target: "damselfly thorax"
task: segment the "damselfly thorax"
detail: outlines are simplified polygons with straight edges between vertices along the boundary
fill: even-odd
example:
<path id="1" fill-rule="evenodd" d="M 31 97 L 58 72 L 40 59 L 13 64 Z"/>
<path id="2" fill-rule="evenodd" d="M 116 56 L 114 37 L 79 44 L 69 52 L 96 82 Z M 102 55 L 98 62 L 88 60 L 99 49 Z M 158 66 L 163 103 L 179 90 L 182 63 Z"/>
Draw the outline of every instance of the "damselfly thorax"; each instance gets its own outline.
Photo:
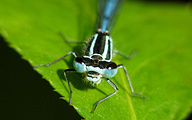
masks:
<path id="1" fill-rule="evenodd" d="M 97 58 L 101 60 L 110 61 L 111 61 L 112 57 L 112 48 L 113 46 L 111 37 L 110 37 L 108 32 L 107 31 L 105 32 L 101 32 L 101 31 L 99 28 L 97 31 L 92 37 L 89 43 L 85 52 L 86 57 L 87 56 L 90 56 L 94 59 L 98 59 Z"/>
<path id="2" fill-rule="evenodd" d="M 85 73 L 86 75 L 87 80 L 94 84 L 99 84 L 101 80 L 101 77 L 110 78 L 114 76 L 117 72 L 117 65 L 113 62 L 111 62 L 112 56 L 112 40 L 108 33 L 109 32 L 104 32 L 104 33 L 99 30 L 92 36 L 92 37 L 90 41 L 87 46 L 87 48 L 85 52 L 85 56 L 80 56 L 76 57 L 74 63 L 74 67 L 76 71 L 81 73 Z"/>

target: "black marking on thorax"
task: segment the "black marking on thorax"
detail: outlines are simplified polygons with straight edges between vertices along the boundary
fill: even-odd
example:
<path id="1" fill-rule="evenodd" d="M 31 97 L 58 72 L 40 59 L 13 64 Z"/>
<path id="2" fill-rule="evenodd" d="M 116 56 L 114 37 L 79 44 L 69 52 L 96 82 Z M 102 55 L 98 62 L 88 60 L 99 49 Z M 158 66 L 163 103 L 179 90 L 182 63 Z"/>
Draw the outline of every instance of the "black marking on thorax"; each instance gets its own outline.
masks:
<path id="1" fill-rule="evenodd" d="M 98 30 L 95 35 L 94 34 L 90 41 L 85 52 L 85 55 L 90 56 L 94 55 L 94 54 L 98 55 L 98 54 L 105 60 L 110 60 L 111 58 L 111 50 L 112 46 L 111 42 L 112 42 L 109 36 L 108 32 L 102 32 Z"/>
<path id="2" fill-rule="evenodd" d="M 98 67 L 102 69 L 106 68 L 109 64 L 114 63 L 110 61 L 101 61 L 97 59 L 93 59 L 82 56 L 78 56 L 80 57 L 76 57 L 75 61 L 81 64 L 86 64 L 84 65 L 89 66 Z"/>

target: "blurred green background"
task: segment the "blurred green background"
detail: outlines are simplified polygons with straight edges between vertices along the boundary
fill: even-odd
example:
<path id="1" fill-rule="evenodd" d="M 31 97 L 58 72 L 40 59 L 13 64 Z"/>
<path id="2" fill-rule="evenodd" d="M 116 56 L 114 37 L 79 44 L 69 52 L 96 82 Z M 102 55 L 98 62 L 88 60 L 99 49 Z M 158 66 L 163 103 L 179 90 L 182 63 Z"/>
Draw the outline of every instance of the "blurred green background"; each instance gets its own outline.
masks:
<path id="1" fill-rule="evenodd" d="M 93 34 L 95 25 L 95 17 L 94 13 L 95 7 L 90 6 L 93 2 L 88 2 L 88 3 L 78 0 L 78 3 L 74 4 L 75 7 L 66 5 L 63 11 L 60 11 L 55 8 L 50 8 L 50 6 L 43 6 L 43 2 L 34 1 L 34 3 L 29 5 L 30 2 L 26 1 L 2 0 L 0 3 L 0 35 L 0 52 L 1 56 L 0 63 L 0 86 L 1 90 L 0 95 L 0 119 L 5 120 L 16 119 L 20 120 L 27 119 L 25 120 L 44 119 L 50 120 L 71 119 L 79 119 L 83 118 L 64 100 L 59 100 L 60 95 L 52 90 L 53 89 L 46 80 L 42 80 L 42 76 L 32 69 L 31 65 L 26 61 L 21 58 L 28 59 L 30 63 L 34 64 L 27 52 L 26 48 L 18 49 L 17 44 L 21 46 L 25 43 L 22 41 L 15 41 L 14 37 L 26 39 L 23 34 L 30 36 L 29 40 L 39 37 L 49 40 L 60 38 L 56 34 L 60 29 L 70 39 L 84 40 L 92 34 Z M 192 9 L 190 1 L 159 1 L 146 1 L 130 1 L 126 3 L 129 8 L 123 7 L 122 12 L 112 32 L 112 38 L 114 39 L 115 47 L 121 50 L 121 51 L 137 49 L 139 52 L 133 60 L 129 61 L 130 71 L 133 71 L 131 75 L 134 80 L 140 80 L 144 76 L 149 78 L 146 95 L 148 96 L 149 100 L 153 97 L 150 97 L 155 94 L 163 96 L 164 94 L 157 93 L 158 91 L 150 91 L 150 85 L 153 85 L 161 90 L 161 81 L 158 81 L 159 73 L 155 73 L 154 76 L 149 74 L 149 69 L 154 70 L 159 69 L 162 81 L 168 84 L 166 87 L 172 89 L 167 92 L 174 93 L 172 84 L 180 86 L 181 91 L 176 91 L 184 94 L 180 99 L 180 101 L 186 100 L 186 104 L 191 105 L 191 103 L 187 99 L 192 97 L 188 94 L 192 84 L 191 79 L 192 78 L 191 71 L 191 55 L 190 50 L 192 34 L 191 30 L 192 24 Z M 146 59 L 148 57 L 150 58 L 148 62 L 152 65 L 145 66 L 146 63 L 140 64 L 136 70 L 134 64 L 142 63 L 142 59 Z M 49 0 L 50 5 L 58 6 L 59 7 L 63 6 L 62 2 Z M 29 41 L 29 45 L 25 47 L 37 46 L 33 48 L 39 49 L 38 46 L 38 42 L 34 44 L 33 42 Z M 125 35 L 130 37 L 129 43 L 125 45 L 123 40 Z M 38 6 L 42 6 L 43 11 L 47 11 L 47 14 L 38 13 Z M 46 51 L 44 56 L 50 57 L 48 52 L 56 52 L 55 48 Z M 179 80 L 177 84 L 171 82 L 179 76 L 185 83 Z M 154 68 L 153 58 L 159 58 L 160 60 Z M 36 24 L 35 28 L 31 28 L 25 23 L 26 21 L 31 24 Z M 39 29 L 36 31 L 47 31 L 47 33 L 43 34 L 39 32 L 32 32 L 33 29 Z M 24 56 L 22 56 L 15 52 L 7 43 L 9 43 L 18 52 Z M 49 14 L 53 15 L 52 10 L 57 12 L 53 18 L 49 18 Z M 54 38 L 49 38 L 46 34 L 55 34 Z M 66 27 L 62 27 L 66 25 L 69 20 L 75 24 L 70 24 Z M 186 106 L 183 111 L 187 111 L 190 112 L 190 108 Z M 186 112 L 183 118 L 190 119 L 190 118 Z M 146 85 L 144 81 L 140 81 L 140 86 Z M 170 64 L 170 67 L 174 67 L 174 70 L 164 65 L 165 64 Z M 77 6 L 85 7 L 81 12 Z M 170 81 L 163 81 L 165 77 L 170 78 Z M 144 55 L 142 52 L 142 48 L 146 48 Z M 64 51 L 68 51 L 70 47 L 66 47 Z M 143 67 L 141 71 L 137 71 L 139 67 Z M 86 11 L 86 9 L 92 8 L 92 11 Z M 189 95 L 188 98 L 181 98 L 186 95 Z M 168 52 L 167 58 L 160 58 L 164 57 Z M 138 89 L 137 85 L 135 82 L 134 86 Z M 74 1 L 68 5 L 73 5 Z M 155 86 L 154 82 L 159 83 Z M 134 11 L 125 11 L 128 9 Z M 58 49 L 64 46 L 60 45 Z M 60 20 L 57 19 L 59 14 Z M 18 21 L 19 17 L 23 18 Z M 73 16 L 77 14 L 77 18 Z M 59 54 L 63 55 L 63 51 Z M 171 76 L 175 73 L 175 77 Z M 142 75 L 137 77 L 137 74 Z M 73 11 L 78 11 L 77 13 Z M 30 17 L 32 15 L 35 17 Z"/>

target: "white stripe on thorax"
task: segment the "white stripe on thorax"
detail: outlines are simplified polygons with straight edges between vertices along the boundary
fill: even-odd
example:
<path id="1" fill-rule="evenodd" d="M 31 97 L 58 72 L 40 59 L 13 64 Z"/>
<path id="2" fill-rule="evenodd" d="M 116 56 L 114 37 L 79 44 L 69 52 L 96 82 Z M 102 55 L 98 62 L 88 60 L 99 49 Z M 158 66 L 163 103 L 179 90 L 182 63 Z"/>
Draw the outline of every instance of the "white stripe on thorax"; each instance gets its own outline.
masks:
<path id="1" fill-rule="evenodd" d="M 106 40 L 105 38 L 106 41 L 105 42 L 104 51 L 102 55 L 103 60 L 105 60 L 107 56 L 109 45 L 108 47 L 108 42 L 109 36 L 106 36 Z"/>
<path id="2" fill-rule="evenodd" d="M 94 36 L 94 40 L 92 41 L 89 53 L 89 55 L 92 55 L 94 50 L 94 48 L 98 35 L 99 34 L 95 34 Z"/>
<path id="3" fill-rule="evenodd" d="M 110 47 L 111 45 L 110 50 L 110 58 L 109 56 L 110 59 L 108 60 L 111 60 L 113 55 L 112 55 L 113 43 L 111 42 L 113 42 L 111 38 L 110 39 Z"/>

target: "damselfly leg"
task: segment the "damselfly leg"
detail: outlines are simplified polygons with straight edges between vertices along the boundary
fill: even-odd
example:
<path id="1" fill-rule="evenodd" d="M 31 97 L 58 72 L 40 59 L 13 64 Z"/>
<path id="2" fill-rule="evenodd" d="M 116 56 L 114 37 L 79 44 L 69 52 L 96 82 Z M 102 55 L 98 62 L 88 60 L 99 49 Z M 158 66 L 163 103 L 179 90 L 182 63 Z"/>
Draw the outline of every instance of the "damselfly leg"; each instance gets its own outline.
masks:
<path id="1" fill-rule="evenodd" d="M 108 95 L 102 99 L 96 102 L 95 106 L 92 112 L 94 112 L 98 104 L 107 99 L 113 95 L 118 92 L 118 87 L 108 78 L 106 78 L 106 80 L 115 90 L 115 92 L 111 93 L 112 94 Z M 142 95 L 138 94 L 135 93 L 131 83 L 131 81 L 128 75 L 128 73 L 126 67 L 123 65 L 121 64 L 117 66 L 118 70 L 119 68 L 123 68 L 127 78 L 129 85 L 131 89 L 131 93 L 136 96 L 141 97 L 145 99 L 146 99 L 146 97 Z"/>
<path id="2" fill-rule="evenodd" d="M 105 80 L 114 88 L 115 92 L 112 93 L 100 100 L 96 102 L 94 109 L 91 111 L 94 112 L 98 104 L 105 100 L 113 95 L 118 92 L 118 87 L 108 78 Z"/>
<path id="3" fill-rule="evenodd" d="M 67 69 L 64 71 L 64 75 L 68 84 L 68 85 L 70 92 L 70 100 L 69 104 L 72 105 L 71 103 L 72 97 L 72 90 L 67 76 L 67 72 L 73 72 L 77 70 L 74 69 Z"/>
<path id="4" fill-rule="evenodd" d="M 85 44 L 87 42 L 85 41 L 78 41 L 72 40 L 68 40 L 65 35 L 61 32 L 57 33 L 60 35 L 65 42 L 69 44 L 70 43 L 75 43 L 80 44 L 78 43 L 82 44 Z"/>
<path id="5" fill-rule="evenodd" d="M 119 66 L 118 64 L 118 68 L 123 68 L 126 75 L 127 79 L 129 83 L 129 85 L 131 89 L 132 94 L 143 98 L 146 99 L 146 97 L 142 95 L 138 94 L 135 93 L 131 83 L 131 81 L 128 74 L 126 67 L 124 65 L 120 64 Z"/>
<path id="6" fill-rule="evenodd" d="M 55 63 L 69 55 L 71 55 L 71 54 L 75 57 L 77 57 L 78 56 L 76 52 L 70 52 L 65 55 L 47 64 L 42 64 L 34 66 L 34 69 L 38 67 L 47 67 L 54 63 Z M 67 69 L 64 71 L 64 75 L 66 80 L 67 81 L 70 92 L 70 100 L 69 104 L 72 105 L 71 103 L 72 97 L 72 90 L 67 76 L 67 72 L 73 72 L 77 70 L 74 69 Z"/>
<path id="7" fill-rule="evenodd" d="M 130 55 L 128 55 L 117 50 L 113 50 L 113 55 L 116 54 L 118 54 L 126 58 L 126 59 L 130 59 L 135 55 L 136 51 L 137 50 L 132 51 Z"/>
<path id="8" fill-rule="evenodd" d="M 47 67 L 54 63 L 57 63 L 55 62 L 59 61 L 67 56 L 72 54 L 73 55 L 75 56 L 73 57 L 77 57 L 78 56 L 76 52 L 70 52 L 65 55 L 47 64 L 43 64 L 37 65 L 33 67 L 34 69 L 38 67 L 43 67 L 41 66 Z"/>

